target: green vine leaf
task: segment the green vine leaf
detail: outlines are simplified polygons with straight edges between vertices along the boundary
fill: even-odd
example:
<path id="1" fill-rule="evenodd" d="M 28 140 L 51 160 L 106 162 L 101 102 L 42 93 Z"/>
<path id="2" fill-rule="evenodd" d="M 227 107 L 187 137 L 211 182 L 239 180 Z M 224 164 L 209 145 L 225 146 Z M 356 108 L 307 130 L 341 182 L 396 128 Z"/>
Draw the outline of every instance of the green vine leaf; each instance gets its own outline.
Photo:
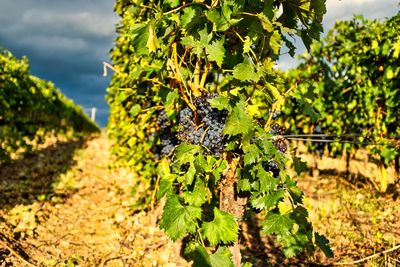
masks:
<path id="1" fill-rule="evenodd" d="M 235 106 L 232 111 L 229 115 L 226 122 L 223 132 L 224 134 L 231 135 L 245 134 L 251 131 L 253 125 L 252 120 L 252 118 L 246 113 L 245 104 L 244 100 L 242 98 Z"/>
<path id="2" fill-rule="evenodd" d="M 271 37 L 270 38 L 270 46 L 274 54 L 278 54 L 281 47 L 281 41 L 282 43 L 281 36 L 278 31 L 274 31 Z"/>
<path id="3" fill-rule="evenodd" d="M 229 109 L 229 99 L 225 97 L 221 96 L 219 96 L 214 98 L 208 99 L 209 104 L 210 102 L 211 107 L 218 109 L 218 110 Z"/>
<path id="4" fill-rule="evenodd" d="M 139 55 L 145 55 L 149 53 L 149 50 L 147 46 L 147 43 L 149 39 L 149 28 L 150 24 L 144 23 L 139 23 L 134 25 L 131 29 L 131 33 L 134 37 L 132 43 L 133 48 L 134 46 L 135 52 Z"/>
<path id="5" fill-rule="evenodd" d="M 189 144 L 185 143 L 181 143 L 176 149 L 174 163 L 176 163 L 179 165 L 181 165 L 189 162 L 193 160 L 194 155 L 198 153 L 200 150 L 200 146 L 196 145 Z"/>
<path id="6" fill-rule="evenodd" d="M 200 206 L 206 202 L 207 192 L 207 190 L 204 182 L 201 178 L 197 178 L 194 186 L 193 190 L 189 191 L 189 190 L 184 192 L 183 195 L 185 202 L 192 206 L 200 207 Z"/>
<path id="7" fill-rule="evenodd" d="M 172 8 L 174 8 L 180 5 L 180 0 L 165 0 L 164 3 L 167 4 Z"/>
<path id="8" fill-rule="evenodd" d="M 210 61 L 215 61 L 218 66 L 221 67 L 225 56 L 224 39 L 225 38 L 221 38 L 221 39 L 213 41 L 211 44 L 207 45 L 206 50 L 208 57 Z"/>
<path id="9" fill-rule="evenodd" d="M 196 9 L 195 9 L 191 7 L 186 7 L 188 8 L 183 9 L 183 13 L 181 17 L 181 23 L 182 27 L 186 28 L 194 19 L 196 16 Z"/>
<path id="10" fill-rule="evenodd" d="M 269 191 L 274 189 L 278 184 L 278 179 L 274 178 L 271 173 L 266 171 L 261 164 L 258 164 L 255 169 L 257 170 L 257 175 L 259 179 L 259 189 L 258 187 L 259 192 L 269 192 Z"/>
<path id="11" fill-rule="evenodd" d="M 150 53 L 156 52 L 159 45 L 157 37 L 155 30 L 154 30 L 152 25 L 149 25 L 148 30 L 149 31 L 148 35 L 148 39 L 146 45 L 146 46 L 149 50 Z"/>
<path id="12" fill-rule="evenodd" d="M 307 163 L 301 160 L 301 157 L 298 157 L 294 155 L 292 155 L 292 158 L 295 170 L 297 174 L 298 175 L 299 175 L 303 172 L 307 171 L 308 170 Z"/>
<path id="13" fill-rule="evenodd" d="M 278 202 L 282 200 L 284 196 L 284 190 L 280 190 L 267 194 L 262 194 L 257 196 L 253 194 L 250 198 L 250 202 L 253 207 L 260 210 L 268 210 L 272 207 L 278 204 Z"/>
<path id="14" fill-rule="evenodd" d="M 259 148 L 256 144 L 250 144 L 249 142 L 243 144 L 244 158 L 244 164 L 246 165 L 250 165 L 254 163 L 260 158 L 261 152 Z"/>
<path id="15" fill-rule="evenodd" d="M 161 229 L 164 229 L 168 236 L 174 241 L 188 233 L 194 233 L 198 225 L 197 219 L 198 220 L 201 218 L 202 212 L 201 208 L 188 205 L 185 206 L 180 203 L 178 196 L 170 194 L 167 199 L 161 219 L 160 224 Z"/>
<path id="16" fill-rule="evenodd" d="M 228 248 L 224 247 L 225 246 L 220 246 L 215 253 L 210 255 L 207 250 L 202 245 L 198 245 L 192 244 L 189 249 L 192 251 L 185 252 L 189 254 L 193 260 L 193 267 L 230 267 L 234 267 L 233 263 L 231 259 L 232 255 Z"/>
<path id="17" fill-rule="evenodd" d="M 290 219 L 290 214 L 280 214 L 279 212 L 275 211 L 270 211 L 267 216 L 266 219 L 263 224 L 263 229 L 264 233 L 269 234 L 279 234 L 283 235 L 291 231 L 292 227 L 295 222 L 291 217 Z"/>
<path id="18" fill-rule="evenodd" d="M 215 246 L 220 243 L 227 243 L 232 242 L 236 240 L 238 235 L 238 226 L 233 215 L 223 211 L 221 211 L 217 208 L 214 208 L 213 213 L 214 211 L 214 220 L 210 222 L 203 222 L 202 228 L 204 233 L 204 237 L 208 239 L 211 245 Z"/>
<path id="19" fill-rule="evenodd" d="M 219 181 L 221 177 L 222 173 L 228 166 L 228 162 L 225 160 L 221 160 L 221 161 L 218 166 L 218 167 L 215 168 L 212 172 L 213 176 L 214 174 L 215 179 L 215 183 L 216 185 Z"/>
<path id="20" fill-rule="evenodd" d="M 223 266 L 230 267 L 234 267 L 234 265 L 231 259 L 232 255 L 228 248 L 221 246 L 220 246 L 214 254 L 210 255 L 210 262 L 212 267 L 219 267 Z"/>
<path id="21" fill-rule="evenodd" d="M 241 81 L 255 82 L 259 82 L 260 76 L 256 71 L 253 65 L 247 60 L 237 65 L 236 65 L 233 70 L 233 77 Z"/>
<path id="22" fill-rule="evenodd" d="M 181 42 L 184 45 L 191 48 L 195 48 L 193 50 L 195 54 L 201 56 L 203 52 L 203 49 L 206 49 L 212 39 L 213 35 L 212 33 L 208 33 L 207 27 L 206 25 L 203 29 L 198 32 L 198 38 L 194 38 L 193 36 L 188 36 L 182 37 Z"/>
<path id="23" fill-rule="evenodd" d="M 315 242 L 318 247 L 322 250 L 327 257 L 333 257 L 333 252 L 329 245 L 329 241 L 325 236 L 318 234 L 320 233 L 315 232 Z"/>
<path id="24" fill-rule="evenodd" d="M 214 9 L 207 11 L 206 15 L 209 20 L 213 23 L 213 31 L 220 31 L 224 32 L 228 30 L 230 27 L 234 25 L 240 21 L 240 19 L 233 19 L 232 16 L 233 11 L 232 10 L 230 5 L 228 4 L 224 4 L 226 5 L 222 5 L 222 7 Z"/>

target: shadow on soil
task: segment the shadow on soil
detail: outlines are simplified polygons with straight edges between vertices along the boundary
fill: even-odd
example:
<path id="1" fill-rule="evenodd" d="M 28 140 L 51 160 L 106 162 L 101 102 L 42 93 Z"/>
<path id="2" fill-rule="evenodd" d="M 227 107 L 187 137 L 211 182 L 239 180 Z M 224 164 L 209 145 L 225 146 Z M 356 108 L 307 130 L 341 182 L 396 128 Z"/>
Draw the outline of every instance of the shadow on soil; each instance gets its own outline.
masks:
<path id="1" fill-rule="evenodd" d="M 73 158 L 76 150 L 84 147 L 86 140 L 81 139 L 72 141 L 57 143 L 46 148 L 34 152 L 22 158 L 0 165 L 0 209 L 4 210 L 8 210 L 19 204 L 30 204 L 42 200 L 48 199 L 56 194 L 60 197 L 66 197 L 65 193 L 56 193 L 53 189 L 53 184 L 59 180 L 60 175 L 67 172 L 70 168 L 76 164 Z"/>

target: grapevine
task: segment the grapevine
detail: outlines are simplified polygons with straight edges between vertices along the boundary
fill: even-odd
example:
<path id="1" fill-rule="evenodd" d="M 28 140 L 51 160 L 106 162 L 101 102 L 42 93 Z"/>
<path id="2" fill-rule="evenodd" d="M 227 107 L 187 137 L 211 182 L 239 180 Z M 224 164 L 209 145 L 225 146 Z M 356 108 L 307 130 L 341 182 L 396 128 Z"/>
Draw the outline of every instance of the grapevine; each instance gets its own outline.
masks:
<path id="1" fill-rule="evenodd" d="M 270 124 L 271 120 L 257 111 L 259 107 L 271 111 L 270 117 L 278 118 L 279 114 L 275 107 L 284 99 L 282 83 L 273 67 L 284 42 L 292 51 L 294 47 L 284 33 L 301 36 L 307 46 L 313 38 L 318 38 L 325 6 L 323 1 L 284 2 L 276 1 L 222 1 L 185 2 L 175 1 L 133 2 L 117 1 L 115 8 L 121 17 L 116 44 L 112 54 L 115 72 L 109 90 L 108 100 L 111 107 L 109 134 L 117 140 L 113 150 L 122 163 L 130 166 L 148 181 L 149 189 L 157 190 L 157 199 L 165 198 L 166 202 L 159 226 L 175 241 L 186 236 L 190 241 L 185 248 L 186 254 L 204 266 L 240 266 L 241 260 L 239 239 L 240 223 L 246 210 L 253 209 L 263 213 L 263 232 L 276 235 L 286 256 L 291 257 L 303 251 L 310 253 L 318 246 L 331 256 L 328 240 L 313 231 L 307 219 L 307 212 L 302 205 L 302 193 L 286 170 L 286 162 L 290 153 L 285 138 L 281 135 L 286 131 L 282 127 Z M 279 16 L 280 7 L 286 12 Z"/>

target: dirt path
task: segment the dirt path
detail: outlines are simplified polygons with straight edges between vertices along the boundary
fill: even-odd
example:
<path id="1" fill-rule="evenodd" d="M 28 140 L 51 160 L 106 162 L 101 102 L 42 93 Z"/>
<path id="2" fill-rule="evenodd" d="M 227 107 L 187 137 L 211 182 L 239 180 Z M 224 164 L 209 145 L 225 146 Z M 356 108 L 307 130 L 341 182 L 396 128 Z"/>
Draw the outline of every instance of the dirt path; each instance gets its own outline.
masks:
<path id="1" fill-rule="evenodd" d="M 180 255 L 181 245 L 172 243 L 156 224 L 160 214 L 159 208 L 152 212 L 135 212 L 139 193 L 146 189 L 135 184 L 138 180 L 130 170 L 119 168 L 110 170 L 109 165 L 112 160 L 109 155 L 110 141 L 104 135 L 85 141 L 77 140 L 55 144 L 51 144 L 23 159 L 17 160 L 0 167 L 0 266 L 147 266 L 190 266 Z M 243 230 L 241 234 L 243 259 L 253 263 L 254 267 L 263 266 L 307 266 L 319 263 L 328 265 L 339 262 L 349 262 L 364 258 L 377 252 L 384 251 L 400 244 L 400 234 L 398 224 L 400 217 L 400 199 L 398 194 L 378 194 L 368 183 L 365 187 L 355 186 L 364 183 L 358 182 L 353 185 L 340 176 L 340 171 L 334 174 L 329 168 L 340 166 L 339 162 L 331 163 L 330 159 L 324 159 L 320 165 L 320 175 L 314 177 L 307 175 L 297 178 L 305 193 L 305 203 L 316 230 L 328 237 L 335 254 L 334 259 L 326 259 L 320 251 L 313 257 L 309 258 L 304 255 L 289 260 L 285 259 L 272 237 L 265 237 L 260 230 L 260 222 L 257 218 L 244 220 L 241 224 Z M 368 261 L 363 261 L 361 265 L 374 266 L 395 266 L 400 263 L 400 248 Z M 135 186 L 138 194 L 131 193 Z"/>
<path id="2" fill-rule="evenodd" d="M 1 206 L 0 216 L 4 218 L 0 223 L 0 266 L 29 266 L 28 261 L 37 266 L 180 266 L 188 265 L 179 256 L 179 247 L 171 242 L 156 226 L 156 214 L 137 213 L 133 215 L 131 206 L 135 205 L 136 198 L 130 194 L 136 178 L 126 169 L 109 169 L 109 142 L 104 135 L 84 143 L 82 147 L 74 150 L 66 167 L 70 169 L 63 172 L 49 173 L 43 170 L 51 167 L 54 159 L 63 155 L 63 151 L 52 150 L 49 156 L 46 151 L 33 157 L 32 161 L 27 160 L 11 167 L 8 173 L 3 173 L 19 193 L 15 199 L 22 199 Z M 39 192 L 27 187 L 21 188 L 21 172 L 30 185 L 38 183 Z M 20 173 L 12 173 L 13 168 L 18 167 Z M 39 166 L 38 173 L 32 171 Z M 42 190 L 46 185 L 48 190 Z M 34 159 L 40 159 L 40 167 L 39 162 Z"/>

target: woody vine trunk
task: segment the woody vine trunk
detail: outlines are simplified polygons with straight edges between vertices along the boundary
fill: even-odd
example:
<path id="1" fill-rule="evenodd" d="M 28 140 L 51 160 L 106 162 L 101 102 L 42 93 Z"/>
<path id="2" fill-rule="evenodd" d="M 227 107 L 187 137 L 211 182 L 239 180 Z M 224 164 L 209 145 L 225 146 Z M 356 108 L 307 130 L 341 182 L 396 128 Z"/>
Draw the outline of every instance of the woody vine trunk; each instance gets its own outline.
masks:
<path id="1" fill-rule="evenodd" d="M 235 217 L 236 221 L 242 220 L 243 218 L 248 200 L 248 196 L 242 196 L 237 193 L 237 189 L 238 179 L 236 175 L 236 170 L 239 163 L 237 159 L 230 158 L 228 161 L 228 167 L 224 173 L 224 179 L 221 181 L 219 191 L 220 189 L 220 209 L 231 214 Z M 238 239 L 229 247 L 232 254 L 232 259 L 234 266 L 241 266 L 241 258 L 240 243 L 240 239 Z"/>

